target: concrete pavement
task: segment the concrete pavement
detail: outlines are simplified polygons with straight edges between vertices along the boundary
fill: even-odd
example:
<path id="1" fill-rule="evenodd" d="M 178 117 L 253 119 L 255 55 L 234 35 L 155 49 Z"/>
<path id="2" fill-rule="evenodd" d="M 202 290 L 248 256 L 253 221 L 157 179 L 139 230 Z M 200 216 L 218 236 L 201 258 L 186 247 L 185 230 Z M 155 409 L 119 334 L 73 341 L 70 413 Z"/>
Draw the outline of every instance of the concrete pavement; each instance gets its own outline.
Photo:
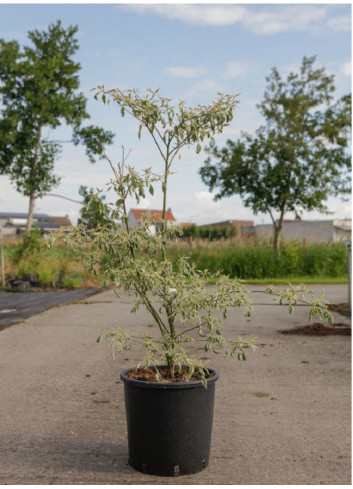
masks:
<path id="1" fill-rule="evenodd" d="M 210 466 L 199 474 L 175 478 L 161 478 L 138 473 L 127 465 L 127 442 L 123 387 L 118 374 L 122 369 L 136 364 L 140 357 L 138 348 L 117 355 L 116 361 L 111 358 L 108 345 L 95 343 L 102 328 L 124 325 L 136 332 L 151 331 L 149 317 L 141 310 L 135 315 L 130 314 L 132 299 L 124 295 L 119 300 L 111 290 L 88 299 L 85 303 L 62 306 L 44 312 L 0 332 L 0 484 L 136 484 L 244 484 L 351 484 L 351 337 L 339 336 L 315 337 L 279 334 L 278 330 L 308 324 L 308 308 L 299 306 L 290 318 L 284 308 L 272 305 L 268 297 L 256 294 L 259 304 L 254 315 L 247 320 L 240 311 L 233 311 L 226 320 L 226 332 L 234 331 L 234 336 L 252 334 L 259 337 L 257 352 L 249 352 L 247 361 L 243 362 L 220 355 L 211 357 L 210 365 L 221 373 L 216 386 L 216 400 Z M 313 286 L 318 291 L 325 287 L 327 299 L 334 303 L 347 302 L 347 285 Z M 335 321 L 350 324 L 349 319 L 335 313 Z"/>

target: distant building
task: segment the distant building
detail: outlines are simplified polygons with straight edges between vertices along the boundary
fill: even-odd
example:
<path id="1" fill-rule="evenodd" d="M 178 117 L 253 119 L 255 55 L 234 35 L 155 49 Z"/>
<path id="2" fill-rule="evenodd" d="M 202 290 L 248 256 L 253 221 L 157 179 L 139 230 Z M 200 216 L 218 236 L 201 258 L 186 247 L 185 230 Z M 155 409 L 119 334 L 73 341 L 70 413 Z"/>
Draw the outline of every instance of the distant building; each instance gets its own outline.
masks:
<path id="1" fill-rule="evenodd" d="M 58 217 L 54 216 L 53 218 L 58 228 L 63 227 L 72 226 L 72 224 L 68 216 L 67 215 L 63 217 Z"/>
<path id="2" fill-rule="evenodd" d="M 162 210 L 140 209 L 130 209 L 128 216 L 128 221 L 129 227 L 141 227 L 141 219 L 146 216 L 152 218 L 154 224 L 150 226 L 150 230 L 152 234 L 155 234 L 161 227 L 163 211 Z M 165 219 L 167 224 L 178 225 L 178 223 L 172 213 L 170 207 L 165 213 Z"/>
<path id="3" fill-rule="evenodd" d="M 194 226 L 196 224 L 192 222 L 178 222 L 177 225 L 178 223 L 178 227 L 182 228 Z"/>
<path id="4" fill-rule="evenodd" d="M 10 237 L 15 237 L 21 234 L 26 230 L 28 213 L 4 212 L 0 212 L 0 226 L 4 235 Z M 46 214 L 38 214 L 36 212 L 33 216 L 33 226 L 41 229 L 43 233 L 47 233 L 55 229 L 65 226 L 72 226 L 71 222 L 68 216 L 62 217 L 50 216 Z"/>
<path id="5" fill-rule="evenodd" d="M 314 221 L 304 220 L 290 221 L 288 220 L 284 221 L 283 228 L 281 234 L 285 240 L 290 241 L 298 240 L 308 243 L 322 242 L 333 243 L 349 240 L 351 239 L 351 219 L 344 219 L 340 220 L 318 220 Z M 270 240 L 273 236 L 273 224 L 263 224 L 244 229 L 244 233 L 255 235 L 260 240 Z"/>
<path id="6" fill-rule="evenodd" d="M 226 220 L 228 221 L 223 221 L 209 224 L 205 225 L 198 226 L 199 228 L 212 227 L 221 227 L 232 226 L 236 227 L 239 235 L 243 237 L 244 228 L 254 226 L 254 222 L 253 221 L 245 220 Z"/>

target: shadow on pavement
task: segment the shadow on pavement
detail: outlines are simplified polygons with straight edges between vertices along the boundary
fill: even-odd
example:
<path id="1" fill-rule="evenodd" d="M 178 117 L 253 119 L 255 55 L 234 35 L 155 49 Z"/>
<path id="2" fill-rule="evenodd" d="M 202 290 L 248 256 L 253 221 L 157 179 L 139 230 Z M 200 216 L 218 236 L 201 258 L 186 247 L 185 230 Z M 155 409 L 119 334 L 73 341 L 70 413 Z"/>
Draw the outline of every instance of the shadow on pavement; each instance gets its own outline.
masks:
<path id="1" fill-rule="evenodd" d="M 128 464 L 128 460 L 127 443 L 122 444 L 93 440 L 89 440 L 72 436 L 64 437 L 47 437 L 20 439 L 15 435 L 14 439 L 7 440 L 6 444 L 8 447 L 5 457 L 6 461 L 6 465 L 9 469 L 14 468 L 20 461 L 21 467 L 17 471 L 17 477 L 21 478 L 21 473 L 27 473 L 29 468 L 35 472 L 40 474 L 48 472 L 60 479 L 60 474 L 75 473 L 83 473 L 92 472 L 96 473 L 125 474 L 130 474 L 135 471 Z"/>

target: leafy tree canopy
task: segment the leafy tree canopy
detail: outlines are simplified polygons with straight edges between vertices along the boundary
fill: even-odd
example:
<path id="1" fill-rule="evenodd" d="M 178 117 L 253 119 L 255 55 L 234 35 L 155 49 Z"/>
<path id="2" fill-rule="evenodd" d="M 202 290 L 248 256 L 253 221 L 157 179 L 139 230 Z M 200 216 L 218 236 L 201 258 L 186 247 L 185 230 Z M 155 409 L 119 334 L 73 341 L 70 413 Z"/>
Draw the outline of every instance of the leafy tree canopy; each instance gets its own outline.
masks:
<path id="1" fill-rule="evenodd" d="M 31 30 L 28 35 L 32 45 L 21 48 L 17 41 L 6 42 L 0 38 L 0 95 L 1 107 L 0 130 L 0 173 L 9 175 L 19 192 L 30 198 L 28 229 L 30 229 L 35 199 L 41 197 L 59 183 L 60 178 L 54 174 L 54 164 L 60 152 L 60 145 L 44 136 L 44 129 L 54 129 L 65 123 L 73 128 L 73 144 L 84 143 L 86 147 L 86 152 L 91 162 L 95 161 L 94 155 L 102 155 L 102 144 L 111 144 L 114 134 L 94 126 L 82 127 L 83 121 L 89 118 L 86 108 L 86 97 L 78 92 L 80 64 L 75 61 L 74 57 L 79 47 L 76 35 L 78 26 L 71 26 L 65 29 L 58 20 L 45 31 Z"/>
<path id="2" fill-rule="evenodd" d="M 108 205 L 104 203 L 106 196 L 95 192 L 93 188 L 88 189 L 86 186 L 80 186 L 79 193 L 83 198 L 83 206 L 80 211 L 81 219 L 79 219 L 79 224 L 82 223 L 86 224 L 89 228 L 97 228 L 97 227 L 110 224 L 110 211 Z"/>
<path id="3" fill-rule="evenodd" d="M 333 75 L 328 75 L 324 68 L 319 69 L 314 67 L 315 57 L 308 58 L 304 57 L 299 72 L 289 74 L 285 80 L 280 75 L 277 69 L 273 68 L 271 73 L 266 79 L 267 85 L 262 102 L 257 106 L 266 121 L 253 135 L 244 134 L 236 141 L 228 140 L 225 147 L 220 149 L 213 143 L 207 149 L 209 156 L 200 170 L 201 178 L 211 191 L 217 188 L 216 199 L 238 194 L 242 197 L 245 206 L 250 207 L 256 215 L 258 212 L 270 214 L 274 227 L 274 248 L 278 252 L 278 243 L 285 213 L 293 212 L 298 220 L 304 211 L 317 210 L 328 214 L 328 209 L 325 203 L 328 197 L 348 193 L 350 189 L 350 178 L 351 160 L 349 152 L 351 117 L 351 95 L 346 95 L 334 102 L 333 97 L 335 88 Z M 275 213 L 279 213 L 279 218 L 275 219 Z"/>

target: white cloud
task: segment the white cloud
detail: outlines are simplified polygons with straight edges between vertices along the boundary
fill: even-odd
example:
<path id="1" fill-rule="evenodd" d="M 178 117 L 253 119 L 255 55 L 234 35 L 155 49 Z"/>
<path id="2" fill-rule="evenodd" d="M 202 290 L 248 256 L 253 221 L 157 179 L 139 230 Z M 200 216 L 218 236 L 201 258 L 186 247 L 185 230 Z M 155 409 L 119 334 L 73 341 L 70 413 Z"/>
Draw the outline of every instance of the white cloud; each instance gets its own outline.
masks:
<path id="1" fill-rule="evenodd" d="M 346 76 L 350 77 L 351 75 L 351 61 L 344 63 L 341 68 L 341 70 L 340 70 L 343 75 Z"/>
<path id="2" fill-rule="evenodd" d="M 202 191 L 204 192 L 196 192 L 195 197 L 197 202 L 201 203 L 202 204 L 209 205 L 215 207 L 219 207 L 220 204 L 219 201 L 215 201 L 214 198 L 215 194 L 212 192 Z"/>
<path id="3" fill-rule="evenodd" d="M 222 91 L 222 85 L 218 82 L 215 80 L 210 79 L 206 79 L 204 80 L 199 82 L 195 84 L 193 88 L 198 92 L 209 93 L 215 94 L 216 93 L 220 91 Z"/>
<path id="4" fill-rule="evenodd" d="M 191 86 L 188 90 L 181 94 L 180 93 L 180 98 L 190 100 L 194 97 L 198 97 L 198 103 L 203 103 L 200 95 L 205 94 L 208 98 L 210 94 L 214 97 L 214 95 L 220 92 L 226 92 L 226 87 L 222 83 L 212 79 L 205 79 L 197 82 Z M 205 103 L 209 103 L 208 99 Z"/>
<path id="5" fill-rule="evenodd" d="M 105 186 L 110 180 L 112 176 L 111 172 L 108 171 L 104 172 L 91 172 L 79 170 L 73 170 L 69 171 L 65 171 L 65 173 L 61 174 L 61 182 L 60 187 L 71 187 L 77 186 L 78 189 L 80 185 L 88 186 L 92 186 L 94 188 L 101 188 Z"/>
<path id="6" fill-rule="evenodd" d="M 333 30 L 336 31 L 349 31 L 351 28 L 351 20 L 349 16 L 337 16 L 339 17 L 334 17 L 330 18 L 327 22 L 327 26 Z"/>
<path id="7" fill-rule="evenodd" d="M 150 199 L 146 198 L 141 198 L 140 202 L 137 204 L 133 204 L 134 209 L 135 208 L 142 209 L 147 209 L 152 208 L 152 203 Z"/>
<path id="8" fill-rule="evenodd" d="M 205 73 L 205 70 L 202 68 L 193 68 L 182 66 L 172 66 L 174 67 L 169 67 L 164 70 L 164 73 L 171 76 L 175 77 L 188 78 L 194 78 L 199 76 Z"/>
<path id="9" fill-rule="evenodd" d="M 242 6 L 220 6 L 206 5 L 184 4 L 140 4 L 138 5 L 133 5 L 125 6 L 125 8 L 131 9 L 139 13 L 152 12 L 171 19 L 180 20 L 190 24 L 213 25 L 231 25 L 241 20 L 245 16 L 247 9 Z"/>
<path id="10" fill-rule="evenodd" d="M 275 34 L 280 32 L 299 31 L 310 29 L 327 16 L 328 10 L 326 6 L 312 5 L 301 5 L 280 6 L 276 6 L 269 9 L 265 9 L 257 11 L 254 10 L 243 20 L 244 26 L 257 33 L 264 34 Z"/>
<path id="11" fill-rule="evenodd" d="M 193 222 L 199 224 L 209 224 L 232 219 L 253 220 L 254 218 L 251 210 L 244 207 L 239 197 L 235 196 L 231 198 L 214 201 L 214 194 L 206 191 L 201 191 L 194 193 L 185 193 L 181 196 L 174 195 L 171 199 L 171 203 L 174 215 L 179 222 Z"/>
<path id="12" fill-rule="evenodd" d="M 208 25 L 218 26 L 239 24 L 248 29 L 258 34 L 274 34 L 282 32 L 309 30 L 313 33 L 317 32 L 320 23 L 328 18 L 330 5 L 317 4 L 309 5 L 304 4 L 290 5 L 281 5 L 249 6 L 228 4 L 224 5 L 192 4 L 139 4 L 137 5 L 126 5 L 122 8 L 133 10 L 141 14 L 151 12 L 169 19 L 179 20 L 189 24 Z M 348 16 L 329 18 L 325 24 L 333 30 L 346 30 L 350 28 L 350 20 Z"/>
<path id="13" fill-rule="evenodd" d="M 230 78 L 234 78 L 238 77 L 243 76 L 249 72 L 250 68 L 250 67 L 249 63 L 241 61 L 231 61 L 226 64 L 225 71 L 222 77 L 227 79 Z"/>
<path id="14" fill-rule="evenodd" d="M 0 177 L 0 208 L 2 212 L 28 212 L 29 199 L 24 197 L 19 193 L 15 189 L 8 176 L 2 175 Z"/>

